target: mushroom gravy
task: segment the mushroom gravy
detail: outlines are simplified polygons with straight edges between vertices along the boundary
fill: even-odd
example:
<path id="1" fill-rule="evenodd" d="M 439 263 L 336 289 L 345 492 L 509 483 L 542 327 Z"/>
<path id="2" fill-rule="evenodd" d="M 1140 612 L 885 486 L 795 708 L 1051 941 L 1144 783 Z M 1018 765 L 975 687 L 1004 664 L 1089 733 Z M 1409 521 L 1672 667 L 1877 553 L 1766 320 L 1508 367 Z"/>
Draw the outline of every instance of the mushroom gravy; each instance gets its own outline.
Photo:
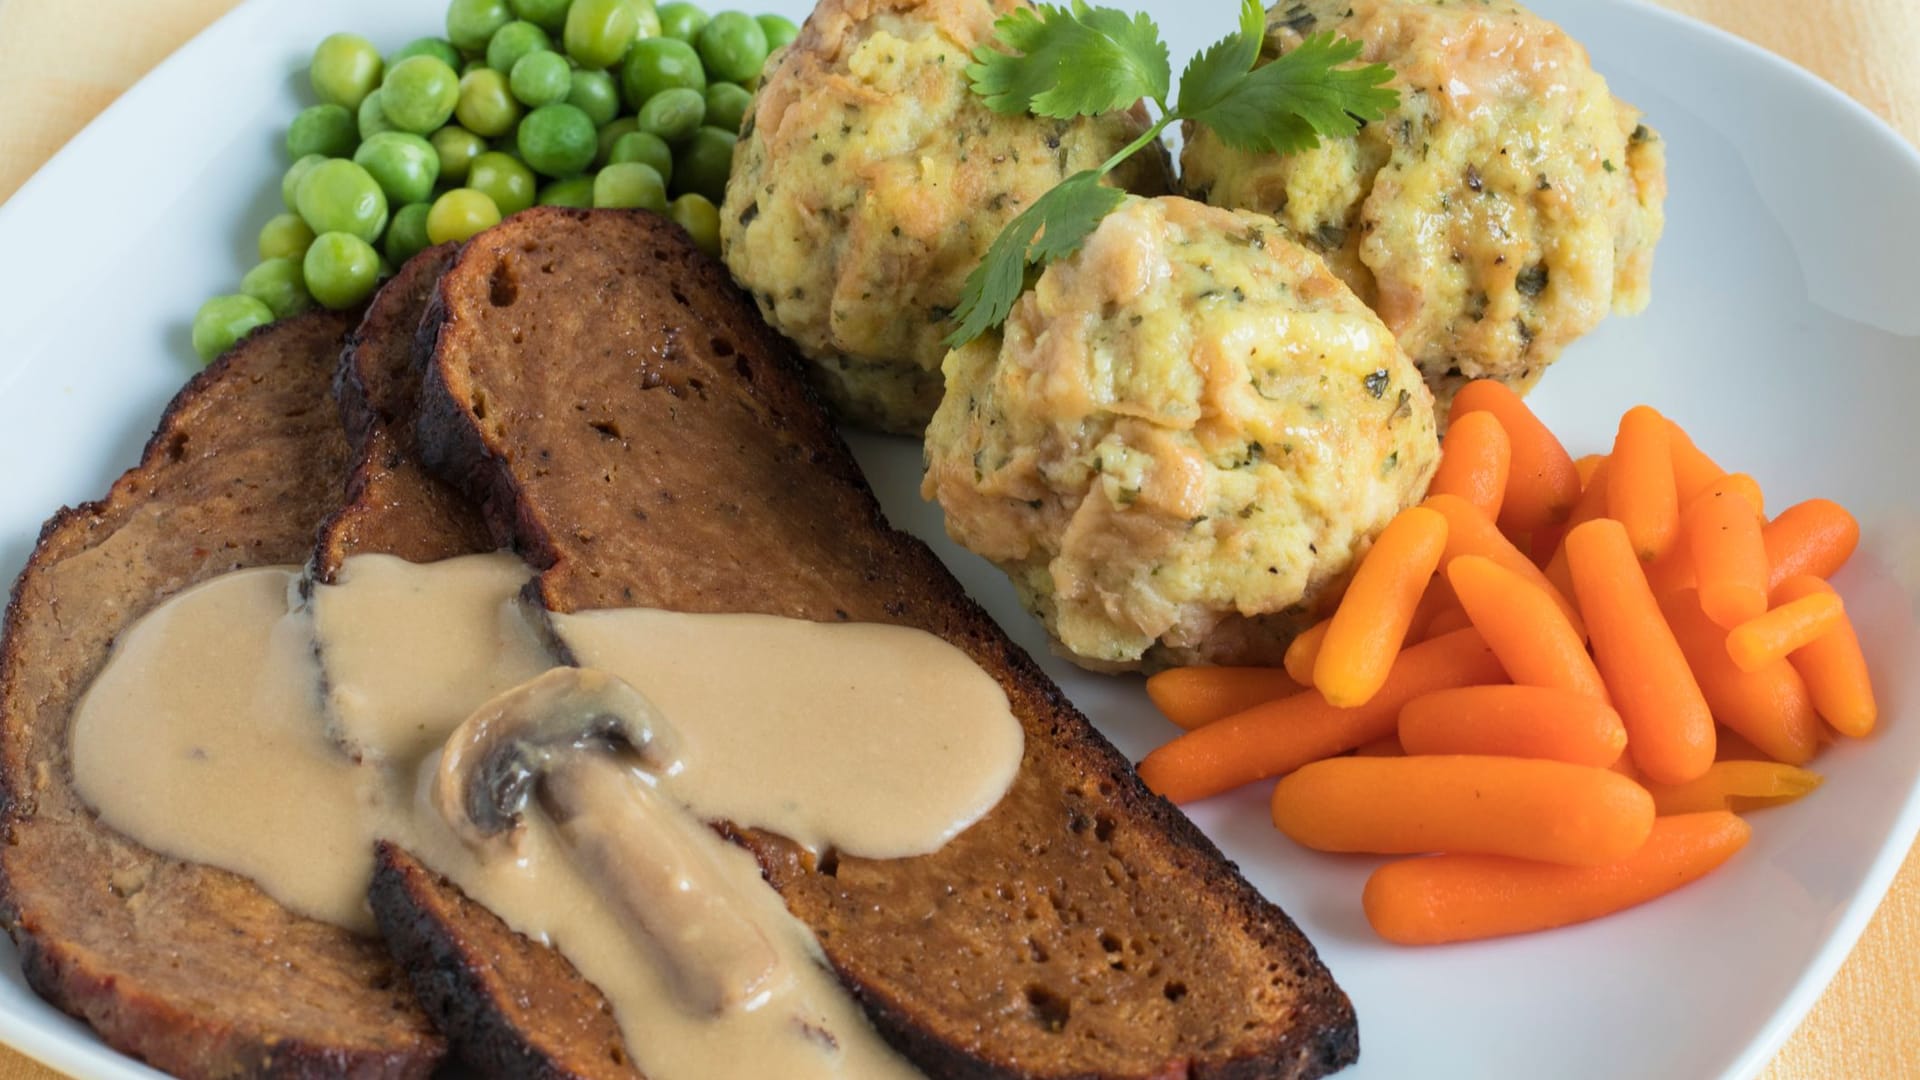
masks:
<path id="1" fill-rule="evenodd" d="M 530 572 L 512 556 L 496 553 L 419 566 L 378 554 L 350 558 L 335 585 L 308 585 L 297 568 L 238 571 L 179 593 L 126 630 L 78 709 L 71 735 L 75 785 L 106 823 L 159 852 L 244 874 L 292 910 L 366 933 L 375 931 L 366 900 L 376 838 L 398 842 L 523 934 L 554 946 L 609 999 L 639 1071 L 658 1080 L 700 1076 L 882 1077 L 914 1074 L 878 1037 L 748 853 L 721 838 L 709 821 L 757 826 L 809 845 L 883 858 L 931 852 L 990 810 L 1011 784 L 1023 752 L 1023 734 L 997 684 L 957 649 L 924 632 L 899 627 L 634 610 L 551 617 L 520 602 Z M 593 668 L 555 668 L 553 647 Z"/>

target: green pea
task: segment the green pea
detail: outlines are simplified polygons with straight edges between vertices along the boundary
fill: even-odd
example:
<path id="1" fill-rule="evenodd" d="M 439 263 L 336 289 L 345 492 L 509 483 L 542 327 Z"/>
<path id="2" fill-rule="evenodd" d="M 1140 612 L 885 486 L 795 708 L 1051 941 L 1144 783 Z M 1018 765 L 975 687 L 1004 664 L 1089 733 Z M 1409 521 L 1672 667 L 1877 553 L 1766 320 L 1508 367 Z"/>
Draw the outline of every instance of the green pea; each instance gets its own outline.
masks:
<path id="1" fill-rule="evenodd" d="M 657 12 L 661 35 L 691 44 L 709 20 L 709 15 L 698 6 L 685 0 L 673 0 L 658 7 Z"/>
<path id="2" fill-rule="evenodd" d="M 508 0 L 513 12 L 518 18 L 534 23 L 551 32 L 560 32 L 564 26 L 571 0 Z"/>
<path id="3" fill-rule="evenodd" d="M 486 152 L 487 147 L 484 139 L 459 126 L 448 126 L 435 133 L 429 140 L 436 151 L 440 161 L 439 177 L 442 181 L 453 184 L 463 183 L 467 180 L 469 168 L 473 160 Z"/>
<path id="4" fill-rule="evenodd" d="M 451 42 L 439 38 L 425 37 L 417 39 L 396 51 L 389 57 L 387 63 L 389 67 L 413 56 L 426 55 L 440 60 L 451 68 L 458 69 L 463 62 L 459 52 Z"/>
<path id="5" fill-rule="evenodd" d="M 270 219 L 261 229 L 257 244 L 259 255 L 264 260 L 276 258 L 300 258 L 314 239 L 314 231 L 295 213 L 282 213 Z"/>
<path id="6" fill-rule="evenodd" d="M 513 18 L 505 0 L 451 0 L 447 10 L 446 21 L 447 36 L 456 47 L 468 53 L 483 53 L 491 37 Z"/>
<path id="7" fill-rule="evenodd" d="M 590 166 L 597 148 L 596 129 L 584 112 L 570 105 L 554 104 L 535 109 L 523 120 L 518 130 L 518 145 L 522 159 L 535 170 L 547 176 L 562 179 L 578 175 Z"/>
<path id="8" fill-rule="evenodd" d="M 476 57 L 464 61 L 457 69 L 459 74 L 463 77 L 476 71 L 488 69 L 484 57 Z"/>
<path id="9" fill-rule="evenodd" d="M 312 168 L 329 159 L 322 155 L 310 154 L 299 159 L 284 173 L 281 185 L 281 192 L 284 204 L 289 211 L 297 211 L 297 191 L 299 183 Z"/>
<path id="10" fill-rule="evenodd" d="M 473 160 L 467 178 L 467 186 L 489 198 L 503 218 L 531 207 L 535 201 L 536 181 L 533 173 L 522 161 L 507 154 L 495 151 L 483 154 Z"/>
<path id="11" fill-rule="evenodd" d="M 607 68 L 620 61 L 638 39 L 639 21 L 637 13 L 628 0 L 574 0 L 568 13 L 563 38 L 566 52 L 583 67 L 593 69 Z"/>
<path id="12" fill-rule="evenodd" d="M 593 204 L 596 208 L 638 208 L 664 212 L 666 208 L 665 186 L 659 174 L 649 166 L 635 162 L 610 165 L 600 171 L 594 179 Z"/>
<path id="13" fill-rule="evenodd" d="M 579 69 L 571 73 L 569 91 L 564 101 L 584 111 L 598 128 L 616 119 L 621 104 L 618 83 L 613 75 L 605 71 Z"/>
<path id="14" fill-rule="evenodd" d="M 370 243 L 380 235 L 387 223 L 388 205 L 381 187 L 365 168 L 351 161 L 340 159 L 329 159 L 314 166 L 299 182 L 296 197 L 299 214 L 317 234 L 336 232 L 349 234 Z"/>
<path id="15" fill-rule="evenodd" d="M 344 232 L 324 232 L 318 236 L 304 257 L 302 267 L 308 292 L 322 305 L 333 310 L 350 308 L 367 298 L 377 288 L 380 259 L 367 240 Z"/>
<path id="16" fill-rule="evenodd" d="M 402 207 L 394 213 L 382 245 L 382 254 L 387 261 L 395 266 L 402 265 L 431 244 L 427 230 L 427 222 L 431 204 L 426 202 L 415 202 Z"/>
<path id="17" fill-rule="evenodd" d="M 609 161 L 614 145 L 625 135 L 638 131 L 637 118 L 630 116 L 623 116 L 603 126 L 598 131 L 595 167 L 603 166 Z"/>
<path id="18" fill-rule="evenodd" d="M 630 0 L 634 6 L 638 19 L 637 39 L 646 39 L 660 36 L 661 29 L 657 13 L 651 0 Z"/>
<path id="19" fill-rule="evenodd" d="M 706 125 L 695 131 L 678 153 L 674 178 L 674 194 L 700 194 L 716 204 L 723 201 L 731 166 L 736 137 L 730 132 Z"/>
<path id="20" fill-rule="evenodd" d="M 768 56 L 768 44 L 764 30 L 754 18 L 742 12 L 727 11 L 716 14 L 698 34 L 696 44 L 705 68 L 714 78 L 737 82 L 744 82 L 759 76 Z"/>
<path id="21" fill-rule="evenodd" d="M 740 86 L 732 83 L 716 82 L 706 87 L 706 124 L 731 132 L 738 133 L 753 100 L 753 95 Z"/>
<path id="22" fill-rule="evenodd" d="M 537 202 L 542 206 L 558 206 L 590 210 L 594 205 L 593 196 L 595 177 L 591 175 L 583 175 L 570 179 L 553 181 L 540 190 Z"/>
<path id="23" fill-rule="evenodd" d="M 350 156 L 359 140 L 355 118 L 345 107 L 333 104 L 311 106 L 300 112 L 289 126 L 285 141 L 290 160 L 296 160 L 315 153 L 329 158 Z"/>
<path id="24" fill-rule="evenodd" d="M 301 263 L 292 258 L 281 257 L 264 260 L 241 279 L 240 292 L 265 304 L 277 320 L 310 309 L 313 301 L 306 288 Z"/>
<path id="25" fill-rule="evenodd" d="M 769 54 L 792 43 L 799 35 L 799 28 L 791 19 L 775 14 L 761 14 L 756 20 L 760 25 L 767 40 Z"/>
<path id="26" fill-rule="evenodd" d="M 657 136 L 650 133 L 635 131 L 623 136 L 615 142 L 607 159 L 609 164 L 637 162 L 651 166 L 666 181 L 671 181 L 674 173 L 672 152 L 666 143 Z"/>
<path id="27" fill-rule="evenodd" d="M 573 72 L 565 58 L 556 53 L 542 52 L 524 57 L 512 70 L 510 85 L 513 96 L 530 108 L 556 104 L 565 101 L 571 91 Z"/>
<path id="28" fill-rule="evenodd" d="M 451 67 L 433 57 L 417 56 L 408 58 L 390 69 L 382 86 L 382 106 L 389 120 L 401 131 L 427 135 L 444 125 L 452 117 L 460 96 L 460 79 Z"/>
<path id="29" fill-rule="evenodd" d="M 667 207 L 667 216 L 686 230 L 700 249 L 710 256 L 718 258 L 720 254 L 720 224 L 718 210 L 713 202 L 698 194 L 688 193 L 675 198 Z"/>
<path id="30" fill-rule="evenodd" d="M 651 97 L 639 111 L 638 120 L 640 130 L 654 134 L 670 144 L 678 143 L 690 137 L 700 127 L 705 115 L 705 99 L 700 91 L 687 88 L 676 88 L 663 91 Z"/>
<path id="31" fill-rule="evenodd" d="M 431 207 L 426 224 L 427 234 L 432 243 L 464 242 L 480 232 L 499 224 L 503 213 L 488 196 L 480 191 L 468 188 L 457 188 L 442 194 Z"/>
<path id="32" fill-rule="evenodd" d="M 380 133 L 398 130 L 386 116 L 384 106 L 384 93 L 376 88 L 363 99 L 358 111 L 357 124 L 360 139 L 364 141 Z"/>
<path id="33" fill-rule="evenodd" d="M 231 295 L 212 298 L 202 305 L 194 317 L 191 334 L 193 346 L 203 363 L 211 363 L 253 329 L 274 321 L 273 312 L 261 301 L 247 295 Z"/>
<path id="34" fill-rule="evenodd" d="M 552 50 L 552 40 L 545 31 L 531 22 L 516 20 L 507 24 L 494 34 L 486 49 L 486 60 L 489 67 L 501 73 L 509 73 L 516 62 L 528 54 Z"/>
<path id="35" fill-rule="evenodd" d="M 480 136 L 494 138 L 507 133 L 518 123 L 522 115 L 521 105 L 510 92 L 508 76 L 490 68 L 482 68 L 462 76 L 454 115 L 459 125 Z"/>
<path id="36" fill-rule="evenodd" d="M 397 132 L 384 132 L 367 141 L 356 152 L 353 160 L 364 168 L 380 186 L 391 207 L 422 201 L 430 196 L 440 173 L 440 161 L 436 147 L 421 136 Z"/>
<path id="37" fill-rule="evenodd" d="M 381 81 L 383 65 L 379 52 L 367 39 L 354 34 L 336 33 L 322 40 L 314 52 L 309 69 L 309 79 L 316 96 L 324 103 L 338 105 L 350 110 L 357 109 L 362 101 Z"/>
<path id="38" fill-rule="evenodd" d="M 682 88 L 703 91 L 706 85 L 706 74 L 697 51 L 686 42 L 671 37 L 661 37 L 638 41 L 623 67 L 622 80 L 629 105 L 637 110 L 655 96 L 669 89 Z"/>

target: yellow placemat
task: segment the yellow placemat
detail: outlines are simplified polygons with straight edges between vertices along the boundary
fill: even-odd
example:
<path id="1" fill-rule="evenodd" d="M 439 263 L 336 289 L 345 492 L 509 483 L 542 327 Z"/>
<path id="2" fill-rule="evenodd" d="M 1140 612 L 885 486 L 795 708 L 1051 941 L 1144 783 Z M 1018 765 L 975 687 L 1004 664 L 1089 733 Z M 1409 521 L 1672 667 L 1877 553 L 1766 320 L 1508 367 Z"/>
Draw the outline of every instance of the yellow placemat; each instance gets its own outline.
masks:
<path id="1" fill-rule="evenodd" d="M 0 0 L 0 201 L 11 195 L 67 139 L 154 65 L 238 0 L 46 0 Z M 1920 848 L 1915 848 L 1889 895 L 1832 985 L 1769 1069 L 1762 1080 L 1898 1080 L 1920 1077 Z M 1920 144 L 1920 0 L 1661 0 L 1665 5 L 1700 17 L 1766 46 L 1822 75 L 1886 118 L 1913 141 Z M 0 1080 L 50 1080 L 58 1075 L 0 1047 Z M 419 0 L 424 12 L 438 0 Z"/>

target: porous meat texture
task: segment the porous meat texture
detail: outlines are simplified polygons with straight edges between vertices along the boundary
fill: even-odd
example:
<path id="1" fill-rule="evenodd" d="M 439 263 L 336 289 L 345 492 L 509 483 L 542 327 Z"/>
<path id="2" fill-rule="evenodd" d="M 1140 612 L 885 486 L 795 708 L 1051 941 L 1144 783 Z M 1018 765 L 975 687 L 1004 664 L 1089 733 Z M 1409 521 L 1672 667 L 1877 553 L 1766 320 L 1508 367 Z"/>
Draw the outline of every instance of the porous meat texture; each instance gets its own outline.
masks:
<path id="1" fill-rule="evenodd" d="M 927 433 L 924 495 L 939 502 L 952 537 L 1002 567 L 1069 657 L 1101 670 L 1200 663 L 1275 664 L 1294 635 L 1327 612 L 1351 566 L 1393 515 L 1423 496 L 1438 455 L 1429 391 L 1389 330 L 1316 258 L 1264 217 L 1170 198 L 1134 199 L 1102 221 L 1078 254 L 1048 266 L 1002 328 L 953 353 L 946 362 L 947 396 Z"/>
<path id="2" fill-rule="evenodd" d="M 90 1024 L 110 1045 L 170 1073 L 188 1077 L 425 1077 L 443 1057 L 443 1047 L 380 942 L 289 913 L 247 880 L 230 873 L 157 855 L 101 825 L 73 788 L 67 729 L 78 703 L 120 632 L 164 599 L 197 582 L 241 568 L 305 561 L 318 523 L 338 503 L 348 450 L 327 388 L 350 319 L 316 312 L 258 330 L 190 383 L 171 404 L 141 461 L 100 501 L 63 511 L 49 523 L 12 596 L 0 662 L 0 911 L 35 991 Z"/>
<path id="3" fill-rule="evenodd" d="M 815 383 L 840 417 L 880 430 L 919 435 L 941 398 L 940 364 L 966 279 L 1005 224 L 1067 175 L 1097 166 L 1146 129 L 1142 111 L 1069 121 L 994 113 L 970 89 L 964 72 L 973 50 L 991 39 L 994 18 L 1020 5 L 1011 0 L 822 0 L 797 40 L 772 62 L 737 148 L 721 222 L 722 251 L 735 279 L 753 295 L 766 319 L 810 360 Z M 1142 154 L 1116 173 L 1113 182 L 1156 193 L 1167 188 L 1164 154 Z"/>
<path id="4" fill-rule="evenodd" d="M 420 564 L 494 549 L 476 509 L 460 493 L 419 466 L 412 428 L 420 384 L 415 342 L 421 319 L 440 276 L 457 252 L 456 245 L 442 245 L 417 254 L 378 292 L 342 354 L 335 380 L 335 394 L 352 449 L 346 500 L 323 526 L 311 565 L 314 579 L 331 584 L 345 558 L 362 553 L 388 554 Z"/>
<path id="5" fill-rule="evenodd" d="M 1190 129 L 1183 157 L 1183 186 L 1213 204 L 1271 213 L 1297 239 L 1315 250 L 1393 329 L 1446 409 L 1457 387 L 1474 378 L 1493 377 L 1525 392 L 1570 342 L 1593 330 L 1608 312 L 1635 314 L 1648 303 L 1653 252 L 1664 223 L 1664 146 L 1635 109 L 1613 96 L 1581 45 L 1555 25 L 1506 0 L 1282 0 L 1269 10 L 1265 57 L 1280 55 L 1315 33 L 1334 32 L 1362 43 L 1364 61 L 1391 65 L 1401 105 L 1353 137 L 1323 140 L 1319 148 L 1284 156 L 1233 150 L 1205 129 Z"/>
<path id="6" fill-rule="evenodd" d="M 718 266 L 653 215 L 544 209 L 521 215 L 471 242 L 439 288 L 438 339 L 418 426 L 427 463 L 465 488 L 540 571 L 532 592 L 552 612 L 647 606 L 694 612 L 755 612 L 822 621 L 869 621 L 925 628 L 965 651 L 1002 685 L 1026 735 L 1021 770 L 1001 804 L 935 854 L 881 861 L 807 851 L 763 832 L 740 835 L 882 1034 L 929 1074 L 942 1077 L 1316 1077 L 1355 1059 L 1358 1043 L 1350 1004 L 1289 918 L 1253 890 L 1181 814 L 1145 789 L 1126 762 L 980 610 L 924 545 L 889 528 L 827 416 L 811 400 L 793 360 Z"/>

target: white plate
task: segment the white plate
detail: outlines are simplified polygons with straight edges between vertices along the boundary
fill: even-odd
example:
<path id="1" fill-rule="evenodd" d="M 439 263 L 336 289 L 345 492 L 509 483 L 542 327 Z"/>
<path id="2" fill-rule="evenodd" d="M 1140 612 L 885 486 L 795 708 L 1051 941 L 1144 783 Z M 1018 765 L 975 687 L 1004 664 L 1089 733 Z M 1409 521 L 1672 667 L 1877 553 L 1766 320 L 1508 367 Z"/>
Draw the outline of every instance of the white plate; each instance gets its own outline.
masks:
<path id="1" fill-rule="evenodd" d="M 1758 1071 L 1844 959 L 1920 828 L 1920 644 L 1913 629 L 1920 582 L 1920 432 L 1911 415 L 1920 398 L 1920 156 L 1866 112 L 1806 73 L 1722 34 L 1639 3 L 1542 0 L 1536 5 L 1584 41 L 1618 93 L 1642 107 L 1669 142 L 1672 194 L 1650 312 L 1610 323 L 1569 351 L 1533 400 L 1577 453 L 1604 448 L 1620 411 L 1644 400 L 1680 419 L 1712 454 L 1759 477 L 1775 507 L 1819 493 L 1843 501 L 1865 522 L 1863 549 L 1840 579 L 1880 682 L 1886 718 L 1874 739 L 1836 746 L 1819 761 L 1830 782 L 1805 803 L 1754 815 L 1754 841 L 1727 869 L 1671 898 L 1580 928 L 1501 942 L 1411 952 L 1378 943 L 1362 921 L 1357 896 L 1373 861 L 1304 854 L 1268 826 L 1263 785 L 1195 807 L 1196 820 L 1308 933 L 1357 1005 L 1364 1056 L 1348 1077 L 1741 1077 Z M 437 29 L 440 0 L 251 0 L 182 50 L 103 115 L 0 211 L 0 462 L 0 581 L 18 572 L 40 523 L 57 505 L 97 496 L 134 459 L 162 404 L 192 370 L 187 324 L 205 296 L 230 290 L 252 261 L 254 231 L 278 208 L 279 132 L 299 106 L 306 52 L 327 32 L 353 28 L 389 48 Z M 1043 655 L 1043 640 L 997 573 L 944 541 L 936 513 L 917 499 L 918 449 L 905 441 L 862 438 L 855 445 L 894 521 L 927 538 L 1020 643 Z M 27 991 L 10 948 L 0 944 L 0 1041 L 87 1077 L 151 1077 Z M 1169 735 L 1133 680 L 1093 678 L 1049 658 L 1047 669 L 1128 755 L 1137 758 Z M 1199 19 L 1176 0 L 1149 0 L 1180 58 L 1230 25 L 1230 4 L 1214 0 Z M 770 0 L 765 6 L 800 17 L 805 0 Z"/>

